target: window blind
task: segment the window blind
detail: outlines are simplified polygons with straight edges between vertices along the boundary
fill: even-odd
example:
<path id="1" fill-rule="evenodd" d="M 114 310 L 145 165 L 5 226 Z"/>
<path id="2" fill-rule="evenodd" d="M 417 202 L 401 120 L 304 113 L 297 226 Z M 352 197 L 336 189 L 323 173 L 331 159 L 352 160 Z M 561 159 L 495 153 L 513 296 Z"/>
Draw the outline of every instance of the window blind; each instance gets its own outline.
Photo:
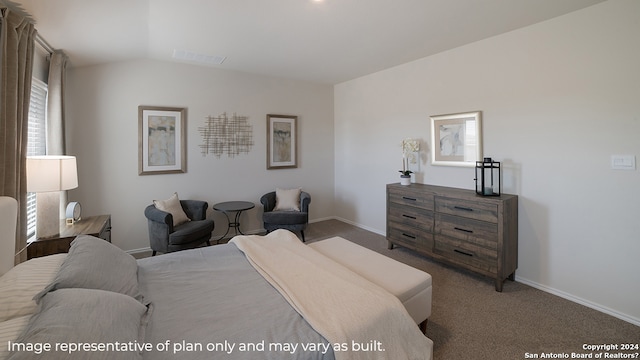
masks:
<path id="1" fill-rule="evenodd" d="M 29 111 L 28 126 L 27 156 L 46 155 L 46 120 L 47 98 L 48 89 L 47 84 L 33 77 L 31 90 Z M 27 193 L 27 238 L 31 238 L 35 234 L 36 226 L 36 193 Z"/>

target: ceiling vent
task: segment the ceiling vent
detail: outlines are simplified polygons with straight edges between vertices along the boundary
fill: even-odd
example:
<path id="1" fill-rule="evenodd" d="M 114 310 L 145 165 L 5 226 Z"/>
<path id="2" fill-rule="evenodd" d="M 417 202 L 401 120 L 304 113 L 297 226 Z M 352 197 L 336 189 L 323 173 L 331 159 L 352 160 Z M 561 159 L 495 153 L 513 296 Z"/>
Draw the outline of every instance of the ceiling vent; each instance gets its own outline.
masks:
<path id="1" fill-rule="evenodd" d="M 172 57 L 175 59 L 206 64 L 216 65 L 220 65 L 227 59 L 223 56 L 210 55 L 198 53 L 186 50 L 182 50 L 174 49 Z"/>

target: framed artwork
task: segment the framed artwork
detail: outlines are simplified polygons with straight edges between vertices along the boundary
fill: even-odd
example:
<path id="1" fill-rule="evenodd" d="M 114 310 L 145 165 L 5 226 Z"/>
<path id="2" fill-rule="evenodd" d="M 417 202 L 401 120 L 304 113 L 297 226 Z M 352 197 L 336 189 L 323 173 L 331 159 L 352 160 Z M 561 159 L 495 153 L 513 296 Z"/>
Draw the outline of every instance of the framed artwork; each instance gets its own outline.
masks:
<path id="1" fill-rule="evenodd" d="M 475 167 L 475 162 L 482 159 L 481 111 L 472 112 L 431 116 L 432 152 L 432 164 L 434 165 Z"/>
<path id="2" fill-rule="evenodd" d="M 139 175 L 186 173 L 186 108 L 147 106 L 138 106 L 139 126 Z"/>
<path id="3" fill-rule="evenodd" d="M 267 114 L 267 169 L 297 168 L 297 116 L 279 115 Z"/>

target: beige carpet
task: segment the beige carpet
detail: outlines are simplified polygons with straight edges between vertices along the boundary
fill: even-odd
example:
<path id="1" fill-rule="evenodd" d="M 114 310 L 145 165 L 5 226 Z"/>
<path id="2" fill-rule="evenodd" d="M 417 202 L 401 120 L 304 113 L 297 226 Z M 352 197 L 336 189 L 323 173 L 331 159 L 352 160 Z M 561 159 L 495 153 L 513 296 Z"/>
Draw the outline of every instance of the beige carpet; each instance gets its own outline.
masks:
<path id="1" fill-rule="evenodd" d="M 429 273 L 433 279 L 433 306 L 427 329 L 427 336 L 434 341 L 434 360 L 490 359 L 499 360 L 525 359 L 525 353 L 535 354 L 548 353 L 563 353 L 571 357 L 572 353 L 586 354 L 593 353 L 594 358 L 599 351 L 583 351 L 583 344 L 603 344 L 640 343 L 640 327 L 634 325 L 597 311 L 517 282 L 506 281 L 502 293 L 495 292 L 493 280 L 438 263 L 409 250 L 398 247 L 388 251 L 385 237 L 336 220 L 329 220 L 311 224 L 305 233 L 307 242 L 316 241 L 335 236 L 342 237 Z M 611 350 L 607 353 L 637 354 L 640 350 L 624 351 Z"/>

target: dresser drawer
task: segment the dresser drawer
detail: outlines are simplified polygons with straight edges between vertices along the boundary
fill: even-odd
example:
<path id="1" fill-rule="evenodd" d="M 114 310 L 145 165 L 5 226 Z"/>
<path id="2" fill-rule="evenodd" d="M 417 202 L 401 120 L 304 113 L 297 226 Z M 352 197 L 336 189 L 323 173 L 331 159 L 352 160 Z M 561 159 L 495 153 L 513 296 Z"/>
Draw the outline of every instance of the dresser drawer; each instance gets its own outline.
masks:
<path id="1" fill-rule="evenodd" d="M 399 223 L 389 222 L 388 227 L 388 240 L 399 244 L 414 250 L 425 250 L 429 252 L 433 251 L 433 234 L 425 232 L 414 227 Z"/>
<path id="2" fill-rule="evenodd" d="M 388 191 L 388 199 L 389 203 L 393 203 L 401 205 L 406 205 L 423 209 L 428 210 L 433 210 L 434 207 L 433 202 L 434 198 L 433 194 L 427 193 L 390 188 Z"/>
<path id="3" fill-rule="evenodd" d="M 496 223 L 498 222 L 498 205 L 484 202 L 484 203 L 441 197 L 436 197 L 435 202 L 435 207 L 437 212 L 449 214 L 467 218 Z"/>
<path id="4" fill-rule="evenodd" d="M 493 250 L 497 249 L 497 224 L 444 214 L 438 213 L 435 216 L 435 233 L 458 239 Z"/>
<path id="5" fill-rule="evenodd" d="M 491 250 L 463 241 L 446 237 L 440 235 L 436 235 L 434 245 L 434 253 L 441 255 L 455 262 L 468 265 L 477 269 L 492 273 L 497 273 L 497 250 Z"/>
<path id="6" fill-rule="evenodd" d="M 420 208 L 399 205 L 392 202 L 389 206 L 388 221 L 415 227 L 422 231 L 433 232 L 433 225 L 434 215 L 432 211 L 427 210 Z"/>

